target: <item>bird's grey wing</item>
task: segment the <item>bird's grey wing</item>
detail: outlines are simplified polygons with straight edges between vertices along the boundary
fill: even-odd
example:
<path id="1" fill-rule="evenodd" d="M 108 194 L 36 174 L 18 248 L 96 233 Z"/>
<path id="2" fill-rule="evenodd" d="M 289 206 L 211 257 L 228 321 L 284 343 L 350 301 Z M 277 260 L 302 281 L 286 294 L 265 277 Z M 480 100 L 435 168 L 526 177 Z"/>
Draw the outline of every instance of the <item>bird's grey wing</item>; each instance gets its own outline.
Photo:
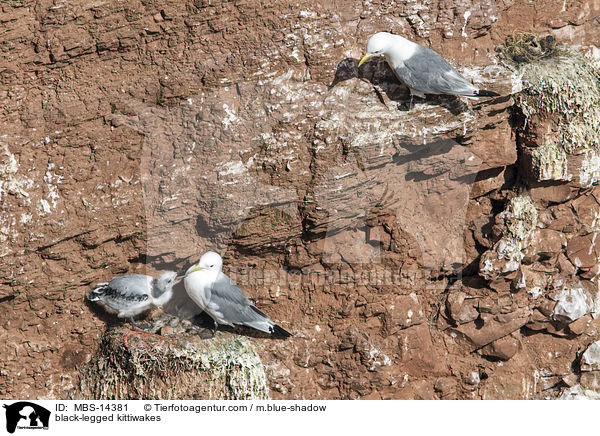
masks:
<path id="1" fill-rule="evenodd" d="M 406 60 L 402 66 L 394 68 L 399 78 L 403 81 L 411 88 L 425 93 L 436 94 L 450 94 L 470 96 L 476 95 L 476 88 L 459 73 L 456 70 L 453 66 L 437 53 L 425 47 L 420 46 L 410 58 Z"/>
<path id="2" fill-rule="evenodd" d="M 108 285 L 113 289 L 120 291 L 124 294 L 131 295 L 146 295 L 151 292 L 154 279 L 150 276 L 138 274 L 130 274 L 128 275 L 116 277 L 109 281 Z"/>
<path id="3" fill-rule="evenodd" d="M 224 274 L 220 274 L 211 289 L 210 305 L 210 309 L 221 319 L 234 324 L 239 324 L 250 325 L 257 321 L 265 322 L 270 321 L 267 316 L 253 305 L 234 281 Z"/>
<path id="4" fill-rule="evenodd" d="M 132 308 L 138 307 L 140 309 L 151 302 L 150 293 L 154 279 L 145 275 L 134 274 L 116 277 L 109 281 L 107 285 L 104 289 L 104 293 L 103 300 L 112 307 L 122 309 L 127 307 Z"/>
<path id="5" fill-rule="evenodd" d="M 148 276 L 135 274 L 116 277 L 107 283 L 100 285 L 93 290 L 94 294 L 94 301 L 96 301 L 104 307 L 109 312 L 118 314 L 119 317 L 126 317 L 133 316 L 147 309 L 151 306 L 151 301 L 149 293 L 154 279 Z"/>

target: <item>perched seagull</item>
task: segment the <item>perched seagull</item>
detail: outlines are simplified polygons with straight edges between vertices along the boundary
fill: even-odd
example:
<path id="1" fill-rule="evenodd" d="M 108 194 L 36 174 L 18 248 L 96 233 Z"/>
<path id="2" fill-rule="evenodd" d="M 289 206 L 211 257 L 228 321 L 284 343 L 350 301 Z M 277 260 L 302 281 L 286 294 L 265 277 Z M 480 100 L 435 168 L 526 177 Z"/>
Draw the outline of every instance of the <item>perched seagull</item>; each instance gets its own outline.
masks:
<path id="1" fill-rule="evenodd" d="M 199 262 L 189 268 L 184 278 L 185 289 L 192 300 L 212 318 L 214 323 L 213 336 L 214 337 L 219 324 L 233 326 L 234 324 L 247 326 L 280 337 L 288 337 L 292 335 L 276 324 L 265 314 L 253 305 L 234 281 L 221 271 L 223 262 L 221 256 L 215 252 L 209 251 L 200 258 Z"/>
<path id="2" fill-rule="evenodd" d="M 182 279 L 175 271 L 165 271 L 156 279 L 148 275 L 134 274 L 115 277 L 108 282 L 97 284 L 89 293 L 87 297 L 89 301 L 98 302 L 107 312 L 115 314 L 120 318 L 129 318 L 132 326 L 140 328 L 134 321 L 134 317 L 156 306 L 162 306 L 172 297 L 172 287 Z"/>
<path id="3" fill-rule="evenodd" d="M 359 67 L 371 57 L 383 55 L 398 78 L 408 86 L 412 94 L 425 99 L 425 94 L 448 94 L 473 98 L 499 96 L 495 91 L 481 90 L 473 85 L 465 78 L 447 61 L 434 51 L 397 35 L 386 32 L 380 32 L 371 36 L 367 44 L 367 54 L 359 61 Z"/>

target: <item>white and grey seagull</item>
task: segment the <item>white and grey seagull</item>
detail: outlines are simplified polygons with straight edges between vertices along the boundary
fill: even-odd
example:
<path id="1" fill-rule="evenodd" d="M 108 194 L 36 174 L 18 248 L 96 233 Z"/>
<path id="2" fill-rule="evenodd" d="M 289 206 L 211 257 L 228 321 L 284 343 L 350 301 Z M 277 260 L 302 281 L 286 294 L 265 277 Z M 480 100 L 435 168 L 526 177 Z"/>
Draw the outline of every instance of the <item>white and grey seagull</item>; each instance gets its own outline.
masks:
<path id="1" fill-rule="evenodd" d="M 132 274 L 115 277 L 108 282 L 97 284 L 89 293 L 87 297 L 89 301 L 96 302 L 108 312 L 116 315 L 120 318 L 129 318 L 132 326 L 140 328 L 134 321 L 134 317 L 154 307 L 159 307 L 165 304 L 171 298 L 173 286 L 182 279 L 175 271 L 165 271 L 157 279 L 147 275 L 137 274 Z"/>
<path id="2" fill-rule="evenodd" d="M 288 337 L 292 335 L 276 324 L 265 314 L 253 305 L 236 283 L 221 271 L 223 262 L 221 256 L 217 253 L 209 251 L 201 257 L 199 261 L 188 269 L 184 278 L 185 289 L 192 300 L 213 319 L 214 325 L 213 334 L 214 338 L 219 323 L 231 326 L 238 325 L 247 326 L 278 337 Z"/>
<path id="3" fill-rule="evenodd" d="M 473 98 L 499 96 L 496 92 L 480 89 L 475 86 L 464 77 L 447 61 L 436 52 L 428 48 L 411 41 L 401 36 L 385 32 L 380 32 L 371 36 L 367 44 L 367 52 L 358 65 L 359 67 L 371 57 L 382 55 L 396 75 L 409 89 L 412 94 L 425 99 L 425 94 L 448 94 Z"/>

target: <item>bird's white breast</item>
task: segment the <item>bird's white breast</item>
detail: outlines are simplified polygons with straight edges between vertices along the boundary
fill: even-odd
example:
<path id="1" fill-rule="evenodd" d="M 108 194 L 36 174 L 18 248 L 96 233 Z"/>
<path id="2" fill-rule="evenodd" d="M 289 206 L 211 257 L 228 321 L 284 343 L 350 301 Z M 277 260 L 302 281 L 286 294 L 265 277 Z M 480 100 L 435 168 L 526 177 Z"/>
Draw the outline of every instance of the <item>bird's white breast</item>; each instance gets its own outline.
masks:
<path id="1" fill-rule="evenodd" d="M 184 285 L 187 292 L 191 299 L 204 310 L 209 306 L 210 300 L 210 287 L 213 281 L 209 274 L 203 271 L 197 271 L 187 275 L 184 279 Z"/>

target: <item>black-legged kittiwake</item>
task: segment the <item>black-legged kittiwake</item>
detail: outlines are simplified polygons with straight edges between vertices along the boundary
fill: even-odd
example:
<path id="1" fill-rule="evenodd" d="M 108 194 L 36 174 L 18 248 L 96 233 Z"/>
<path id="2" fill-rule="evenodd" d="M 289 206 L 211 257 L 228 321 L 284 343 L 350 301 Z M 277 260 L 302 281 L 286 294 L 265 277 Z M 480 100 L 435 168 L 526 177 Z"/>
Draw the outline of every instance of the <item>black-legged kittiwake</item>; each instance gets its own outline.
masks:
<path id="1" fill-rule="evenodd" d="M 380 32 L 371 36 L 367 44 L 367 54 L 359 61 L 359 67 L 371 57 L 382 55 L 400 80 L 408 86 L 412 94 L 425 99 L 425 94 L 446 94 L 469 97 L 473 98 L 499 96 L 495 91 L 481 90 L 473 85 L 465 78 L 446 60 L 434 51 L 411 41 L 401 36 L 385 32 Z"/>
<path id="2" fill-rule="evenodd" d="M 221 256 L 215 252 L 209 251 L 202 256 L 199 261 L 188 269 L 184 278 L 185 289 L 192 300 L 212 318 L 214 322 L 213 338 L 220 323 L 228 326 L 243 325 L 280 337 L 288 337 L 292 335 L 276 324 L 265 314 L 254 306 L 234 281 L 221 271 L 223 262 Z"/>
<path id="3" fill-rule="evenodd" d="M 134 317 L 154 307 L 162 306 L 172 297 L 172 287 L 183 278 L 177 276 L 177 272 L 167 271 L 161 274 L 158 279 L 143 274 L 132 274 L 115 277 L 108 282 L 97 284 L 89 293 L 87 297 L 89 301 L 98 302 L 107 312 L 115 314 L 120 318 L 129 318 L 133 327 L 138 327 L 134 321 Z"/>

